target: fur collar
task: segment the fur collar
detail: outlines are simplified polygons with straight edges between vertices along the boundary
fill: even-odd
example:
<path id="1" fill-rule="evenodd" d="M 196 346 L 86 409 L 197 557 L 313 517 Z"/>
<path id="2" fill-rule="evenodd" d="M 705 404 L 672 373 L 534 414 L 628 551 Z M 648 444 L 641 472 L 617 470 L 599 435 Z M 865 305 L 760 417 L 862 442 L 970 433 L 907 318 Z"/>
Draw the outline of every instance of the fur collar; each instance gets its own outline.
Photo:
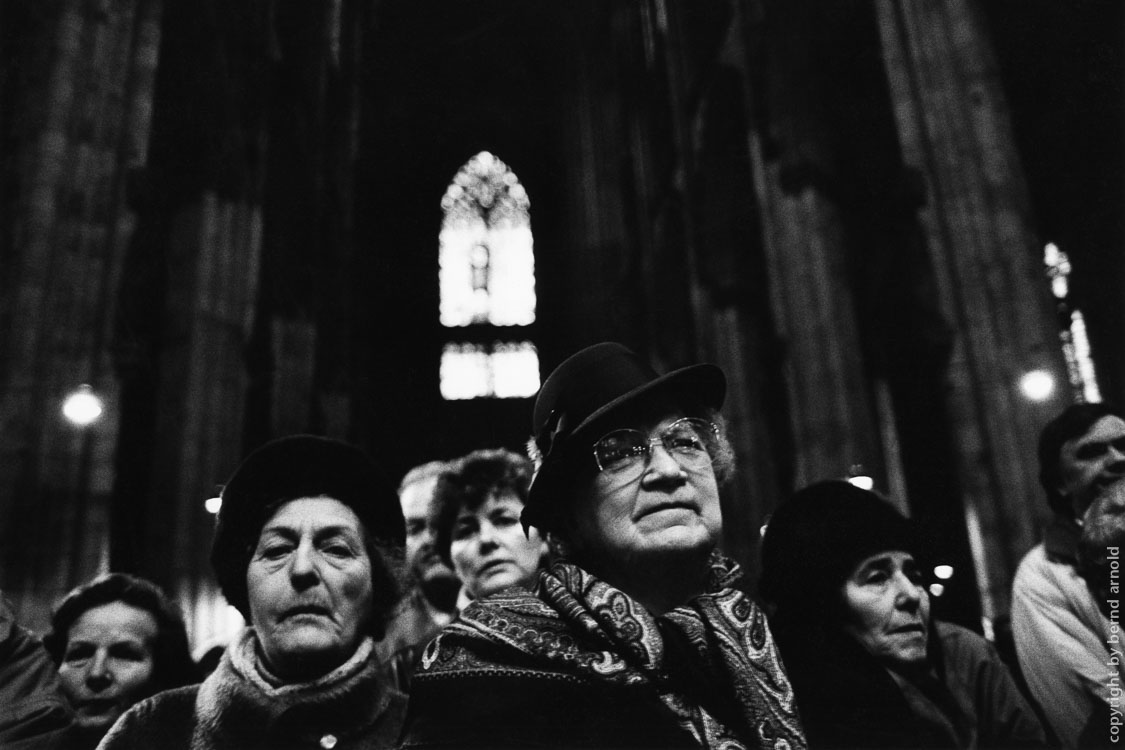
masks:
<path id="1" fill-rule="evenodd" d="M 337 669 L 314 681 L 273 686 L 257 657 L 257 638 L 253 629 L 248 629 L 225 651 L 218 667 L 200 686 L 195 708 L 196 723 L 191 742 L 191 750 L 216 750 L 224 748 L 274 747 L 279 743 L 288 745 L 317 744 L 325 734 L 334 735 L 343 747 L 349 745 L 348 739 L 362 737 L 368 742 L 374 739 L 377 746 L 389 746 L 395 741 L 404 711 L 406 696 L 393 688 L 376 661 L 371 640 L 366 638 L 354 655 Z"/>

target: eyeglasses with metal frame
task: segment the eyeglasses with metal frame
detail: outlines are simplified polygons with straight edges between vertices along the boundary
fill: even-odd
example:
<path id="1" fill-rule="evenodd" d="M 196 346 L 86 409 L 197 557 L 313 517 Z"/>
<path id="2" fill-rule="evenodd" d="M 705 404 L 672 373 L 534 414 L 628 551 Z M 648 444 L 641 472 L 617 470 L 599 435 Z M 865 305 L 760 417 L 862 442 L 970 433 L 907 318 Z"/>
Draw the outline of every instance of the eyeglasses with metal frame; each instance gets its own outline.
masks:
<path id="1" fill-rule="evenodd" d="M 593 444 L 593 454 L 599 471 L 618 477 L 642 473 L 655 446 L 660 445 L 683 469 L 694 470 L 705 468 L 712 463 L 717 452 L 719 429 L 713 422 L 699 418 L 687 417 L 676 420 L 653 437 L 642 431 L 634 429 L 618 429 L 608 433 Z"/>

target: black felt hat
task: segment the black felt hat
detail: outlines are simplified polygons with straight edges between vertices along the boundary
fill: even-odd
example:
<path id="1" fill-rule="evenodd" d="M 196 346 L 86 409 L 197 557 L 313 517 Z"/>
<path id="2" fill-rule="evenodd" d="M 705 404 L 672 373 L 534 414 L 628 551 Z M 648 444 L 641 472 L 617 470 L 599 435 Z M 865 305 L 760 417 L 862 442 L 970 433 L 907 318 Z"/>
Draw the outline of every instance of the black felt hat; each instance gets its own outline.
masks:
<path id="1" fill-rule="evenodd" d="M 894 550 L 909 552 L 917 559 L 924 558 L 928 547 L 917 526 L 877 493 L 859 488 L 843 480 L 816 482 L 798 491 L 774 512 L 767 525 L 761 548 L 762 568 L 760 591 L 763 598 L 783 608 L 815 612 L 821 616 L 830 615 L 838 604 L 840 587 L 863 559 L 879 553 Z"/>
<path id="2" fill-rule="evenodd" d="M 224 488 L 211 555 L 211 563 L 224 597 L 249 620 L 246 580 L 246 571 L 261 529 L 280 503 L 297 498 L 328 496 L 350 507 L 362 522 L 368 535 L 380 544 L 402 547 L 405 539 L 404 519 L 395 487 L 361 449 L 343 442 L 314 435 L 294 435 L 269 442 L 252 452 L 236 470 Z"/>
<path id="3" fill-rule="evenodd" d="M 523 525 L 549 529 L 552 525 L 552 516 L 566 500 L 558 495 L 566 486 L 565 480 L 583 454 L 592 462 L 591 445 L 601 434 L 597 434 L 614 415 L 646 398 L 667 393 L 674 401 L 716 409 L 722 406 L 726 390 L 725 376 L 717 366 L 709 364 L 692 365 L 661 375 L 636 353 L 619 343 L 603 342 L 583 349 L 562 362 L 545 381 L 536 399 L 533 416 L 533 438 L 528 448 L 538 467 L 522 515 Z"/>

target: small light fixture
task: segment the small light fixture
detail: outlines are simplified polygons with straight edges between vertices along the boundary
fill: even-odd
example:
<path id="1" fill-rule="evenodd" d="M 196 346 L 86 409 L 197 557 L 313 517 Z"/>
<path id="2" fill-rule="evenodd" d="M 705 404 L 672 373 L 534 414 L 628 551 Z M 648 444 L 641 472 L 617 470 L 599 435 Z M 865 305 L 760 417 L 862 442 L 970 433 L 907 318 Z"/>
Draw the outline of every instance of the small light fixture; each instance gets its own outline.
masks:
<path id="1" fill-rule="evenodd" d="M 951 578 L 953 574 L 953 567 L 947 564 L 942 564 L 934 567 L 933 573 L 936 578 L 943 580 L 947 580 Z"/>
<path id="2" fill-rule="evenodd" d="M 850 468 L 846 481 L 859 488 L 868 491 L 874 490 L 874 478 L 867 474 L 862 464 L 853 464 Z"/>
<path id="3" fill-rule="evenodd" d="M 936 597 L 940 597 L 944 592 L 945 588 L 943 584 L 938 583 L 934 583 L 929 586 L 929 591 L 932 596 Z"/>
<path id="4" fill-rule="evenodd" d="M 218 514 L 222 505 L 222 498 L 219 496 L 214 496 L 205 500 L 204 505 L 206 511 L 211 514 Z"/>
<path id="5" fill-rule="evenodd" d="M 94 392 L 91 386 L 87 384 L 82 384 L 65 398 L 62 407 L 62 413 L 66 419 L 76 426 L 85 427 L 97 421 L 104 412 L 104 406 L 102 401 Z"/>
<path id="6" fill-rule="evenodd" d="M 1041 368 L 1027 372 L 1021 376 L 1019 383 L 1020 390 L 1027 399 L 1036 402 L 1043 402 L 1050 398 L 1055 388 L 1055 380 L 1051 373 Z"/>

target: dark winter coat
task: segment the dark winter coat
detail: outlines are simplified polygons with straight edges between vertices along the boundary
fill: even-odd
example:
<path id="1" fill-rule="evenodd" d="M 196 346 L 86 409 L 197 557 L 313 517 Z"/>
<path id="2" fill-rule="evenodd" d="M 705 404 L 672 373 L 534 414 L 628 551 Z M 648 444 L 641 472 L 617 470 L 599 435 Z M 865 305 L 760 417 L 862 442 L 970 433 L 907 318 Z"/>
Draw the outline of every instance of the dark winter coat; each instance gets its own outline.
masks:
<path id="1" fill-rule="evenodd" d="M 929 648 L 931 675 L 908 684 L 895 678 L 847 635 L 798 633 L 775 622 L 775 632 L 794 690 L 810 748 L 1025 748 L 1046 746 L 1042 727 L 992 646 L 982 636 L 956 625 L 935 621 Z"/>

